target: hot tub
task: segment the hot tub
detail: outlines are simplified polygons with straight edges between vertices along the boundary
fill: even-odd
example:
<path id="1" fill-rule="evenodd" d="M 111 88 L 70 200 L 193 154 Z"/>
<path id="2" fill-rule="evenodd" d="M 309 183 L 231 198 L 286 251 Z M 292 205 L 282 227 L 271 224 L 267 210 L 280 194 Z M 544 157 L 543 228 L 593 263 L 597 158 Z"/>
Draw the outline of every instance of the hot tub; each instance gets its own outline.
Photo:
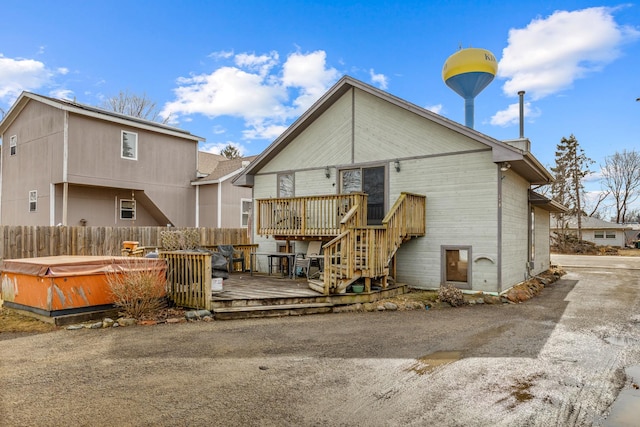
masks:
<path id="1" fill-rule="evenodd" d="M 3 260 L 1 267 L 2 298 L 6 307 L 28 311 L 39 315 L 53 317 L 85 312 L 98 311 L 114 308 L 114 300 L 109 288 L 107 274 L 124 273 L 129 270 L 140 268 L 155 270 L 163 276 L 167 268 L 163 259 L 99 256 L 52 256 L 43 257 Z"/>

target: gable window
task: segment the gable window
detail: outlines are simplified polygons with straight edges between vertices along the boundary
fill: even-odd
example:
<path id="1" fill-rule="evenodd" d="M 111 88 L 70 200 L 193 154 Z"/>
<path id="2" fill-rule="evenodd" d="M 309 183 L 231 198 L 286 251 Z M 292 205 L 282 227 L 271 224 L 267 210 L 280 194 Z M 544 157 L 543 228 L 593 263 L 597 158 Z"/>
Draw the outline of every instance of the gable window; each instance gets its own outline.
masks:
<path id="1" fill-rule="evenodd" d="M 294 173 L 284 173 L 278 175 L 278 197 L 281 198 L 294 197 L 295 192 L 294 179 Z"/>
<path id="2" fill-rule="evenodd" d="M 137 160 L 138 137 L 137 133 L 122 130 L 121 135 L 121 157 L 126 159 Z"/>
<path id="3" fill-rule="evenodd" d="M 36 212 L 37 210 L 37 190 L 33 190 L 29 191 L 29 212 Z"/>
<path id="4" fill-rule="evenodd" d="M 252 200 L 250 199 L 241 199 L 241 227 L 246 228 L 250 227 L 249 226 L 250 219 L 252 208 Z"/>
<path id="5" fill-rule="evenodd" d="M 12 135 L 10 138 L 10 156 L 14 156 L 16 154 L 17 150 L 17 137 L 16 135 Z"/>
<path id="6" fill-rule="evenodd" d="M 136 220 L 136 204 L 135 200 L 120 199 L 120 219 L 125 220 Z"/>

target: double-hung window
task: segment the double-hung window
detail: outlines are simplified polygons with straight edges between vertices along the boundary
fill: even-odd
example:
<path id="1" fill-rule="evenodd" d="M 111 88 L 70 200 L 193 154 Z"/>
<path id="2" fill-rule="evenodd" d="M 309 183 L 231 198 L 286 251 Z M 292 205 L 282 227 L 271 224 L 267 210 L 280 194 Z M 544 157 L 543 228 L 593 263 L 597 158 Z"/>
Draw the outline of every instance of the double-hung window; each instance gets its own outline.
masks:
<path id="1" fill-rule="evenodd" d="M 29 191 L 29 212 L 36 212 L 37 210 L 37 190 L 33 190 Z"/>
<path id="2" fill-rule="evenodd" d="M 252 208 L 252 200 L 250 199 L 241 199 L 241 227 L 246 228 L 250 225 L 249 224 Z"/>
<path id="3" fill-rule="evenodd" d="M 17 135 L 12 135 L 10 138 L 10 155 L 12 156 L 16 155 L 17 149 Z"/>
<path id="4" fill-rule="evenodd" d="M 136 204 L 135 200 L 121 199 L 120 202 L 120 219 L 125 220 L 136 220 Z"/>

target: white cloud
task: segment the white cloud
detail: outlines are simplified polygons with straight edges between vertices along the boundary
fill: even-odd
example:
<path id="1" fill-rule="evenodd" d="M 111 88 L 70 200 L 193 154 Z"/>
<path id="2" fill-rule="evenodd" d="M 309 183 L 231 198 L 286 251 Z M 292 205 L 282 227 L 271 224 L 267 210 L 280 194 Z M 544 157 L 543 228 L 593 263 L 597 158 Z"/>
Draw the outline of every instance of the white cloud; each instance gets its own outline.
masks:
<path id="1" fill-rule="evenodd" d="M 320 98 L 333 83 L 338 79 L 339 75 L 338 71 L 333 68 L 327 68 L 326 63 L 326 53 L 323 51 L 317 51 L 306 54 L 298 53 L 290 54 L 283 66 L 282 84 L 286 87 L 299 89 L 298 97 L 293 100 L 293 104 L 296 108 L 295 115 L 300 114 L 310 107 L 316 100 Z"/>
<path id="2" fill-rule="evenodd" d="M 380 89 L 385 90 L 388 88 L 388 79 L 385 75 L 380 73 L 376 74 L 374 70 L 375 69 L 370 69 L 369 72 L 372 83 L 377 84 Z"/>
<path id="3" fill-rule="evenodd" d="M 228 142 L 210 143 L 204 144 L 199 147 L 199 150 L 210 153 L 217 154 L 221 154 L 222 150 L 226 148 L 226 147 L 230 145 L 236 148 L 239 152 L 241 156 L 244 156 L 247 151 L 246 147 L 245 147 L 238 143 L 231 141 L 226 141 Z"/>
<path id="4" fill-rule="evenodd" d="M 222 116 L 241 117 L 245 122 L 244 139 L 273 139 L 286 129 L 288 120 L 299 115 L 311 106 L 339 77 L 338 71 L 326 66 L 326 54 L 323 50 L 307 53 L 297 52 L 289 55 L 280 68 L 279 53 L 273 52 L 262 55 L 243 53 L 228 56 L 233 64 L 220 67 L 209 74 L 193 75 L 177 79 L 178 87 L 174 89 L 175 100 L 165 104 L 161 114 L 165 118 L 169 113 L 174 120 L 183 119 L 191 115 L 201 114 L 211 118 Z"/>
<path id="5" fill-rule="evenodd" d="M 60 99 L 73 100 L 74 98 L 74 92 L 68 89 L 64 89 L 60 88 L 62 89 L 56 89 L 49 92 L 49 96 Z"/>
<path id="6" fill-rule="evenodd" d="M 425 109 L 435 113 L 437 114 L 441 114 L 443 112 L 443 108 L 444 108 L 442 104 L 435 104 L 437 105 L 430 106 L 426 106 L 424 107 Z"/>
<path id="7" fill-rule="evenodd" d="M 49 84 L 55 73 L 46 68 L 45 64 L 39 61 L 29 59 L 15 58 L 8 58 L 0 54 L 0 99 L 10 103 L 18 97 L 22 91 L 33 91 Z"/>
<path id="8" fill-rule="evenodd" d="M 234 53 L 232 49 L 231 51 L 222 51 L 212 52 L 212 53 L 207 56 L 216 60 L 232 58 Z"/>
<path id="9" fill-rule="evenodd" d="M 519 90 L 524 90 L 535 100 L 556 93 L 571 86 L 575 80 L 597 71 L 620 56 L 620 48 L 624 43 L 640 38 L 640 32 L 633 28 L 617 25 L 612 15 L 613 9 L 604 7 L 594 7 L 576 11 L 557 11 L 543 19 L 534 19 L 526 28 L 509 30 L 508 46 L 503 50 L 498 69 L 498 76 L 507 80 L 502 87 L 506 95 L 515 96 Z"/>
<path id="10" fill-rule="evenodd" d="M 511 125 L 519 123 L 519 103 L 509 104 L 506 110 L 499 111 L 493 116 L 491 117 L 490 122 L 493 125 L 501 126 L 505 127 Z M 532 107 L 530 102 L 524 102 L 524 117 L 529 121 L 534 118 L 539 117 L 541 114 L 540 110 Z"/>

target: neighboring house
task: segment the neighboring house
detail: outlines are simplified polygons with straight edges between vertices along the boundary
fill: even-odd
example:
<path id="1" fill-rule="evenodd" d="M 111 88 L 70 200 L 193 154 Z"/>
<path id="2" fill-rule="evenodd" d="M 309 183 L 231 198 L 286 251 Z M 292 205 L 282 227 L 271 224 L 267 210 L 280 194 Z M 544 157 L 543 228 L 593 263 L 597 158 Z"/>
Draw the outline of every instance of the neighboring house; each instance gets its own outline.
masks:
<path id="1" fill-rule="evenodd" d="M 23 92 L 0 124 L 0 135 L 3 145 L 1 160 L 0 223 L 4 225 L 59 225 L 124 226 L 174 225 L 182 227 L 195 225 L 196 189 L 190 184 L 197 178 L 198 158 L 198 143 L 204 139 L 186 131 L 151 121 L 136 118 L 69 101 Z"/>
<path id="2" fill-rule="evenodd" d="M 633 228 L 628 225 L 612 223 L 597 218 L 584 216 L 581 219 L 582 240 L 588 241 L 600 246 L 615 246 L 623 248 L 627 245 L 627 240 L 626 233 Z M 561 221 L 552 219 L 552 233 L 558 233 L 562 228 L 576 237 L 578 233 L 577 217 L 572 217 Z"/>
<path id="3" fill-rule="evenodd" d="M 445 282 L 472 291 L 501 292 L 550 267 L 549 237 L 550 212 L 564 212 L 564 207 L 532 191 L 531 186 L 551 183 L 553 177 L 530 152 L 528 140 L 499 141 L 347 76 L 337 83 L 279 137 L 234 180 L 234 184 L 253 188 L 255 220 L 253 226 L 255 243 L 259 244 L 258 252 L 275 251 L 282 242 L 295 243 L 295 252 L 303 252 L 309 240 L 323 239 L 327 261 L 323 280 L 325 293 L 341 292 L 356 279 L 363 278 L 385 285 L 387 277 L 418 288 L 436 288 Z M 366 198 L 344 196 L 365 193 Z M 259 269 L 266 269 L 265 263 L 258 261 Z"/>
<path id="4" fill-rule="evenodd" d="M 250 188 L 241 188 L 232 185 L 232 179 L 240 173 L 256 156 L 242 158 L 230 159 L 214 154 L 215 158 L 201 152 L 200 156 L 203 163 L 199 169 L 199 173 L 208 172 L 206 175 L 192 182 L 192 185 L 196 188 L 197 212 L 196 226 L 220 228 L 247 228 L 250 222 L 252 207 L 252 192 Z"/>

